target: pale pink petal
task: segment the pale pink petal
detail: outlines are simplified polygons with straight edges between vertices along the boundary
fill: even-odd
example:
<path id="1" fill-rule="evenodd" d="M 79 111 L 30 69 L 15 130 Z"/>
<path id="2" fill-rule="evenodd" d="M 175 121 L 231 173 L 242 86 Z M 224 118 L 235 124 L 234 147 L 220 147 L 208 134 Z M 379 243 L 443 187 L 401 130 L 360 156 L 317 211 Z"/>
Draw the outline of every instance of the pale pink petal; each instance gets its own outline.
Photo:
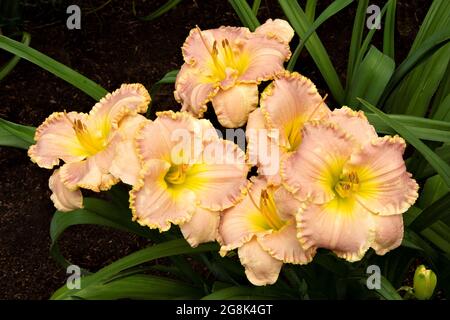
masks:
<path id="1" fill-rule="evenodd" d="M 335 125 L 331 124 L 315 122 L 310 122 L 305 125 L 303 132 L 303 139 L 297 151 L 292 154 L 285 160 L 281 163 L 281 174 L 284 182 L 289 191 L 296 193 L 299 199 L 303 201 L 308 199 L 316 203 L 324 203 L 334 198 L 335 194 L 334 190 L 334 186 L 339 179 L 345 164 L 350 157 L 354 148 L 354 143 L 348 135 Z"/>
<path id="2" fill-rule="evenodd" d="M 41 167 L 50 169 L 54 166 L 59 164 L 60 159 L 68 163 L 82 161 L 87 155 L 84 149 L 80 144 L 73 128 L 73 122 L 76 120 L 81 120 L 85 119 L 86 115 L 81 113 L 71 112 L 66 114 L 62 112 L 58 112 L 50 115 L 37 129 L 34 137 L 36 144 L 31 146 L 27 152 L 33 162 L 37 163 Z"/>
<path id="3" fill-rule="evenodd" d="M 317 90 L 315 86 L 308 78 L 304 77 L 297 73 L 290 73 L 286 71 L 278 76 L 264 91 L 261 96 L 261 108 L 270 128 L 276 128 L 280 130 L 280 143 L 289 151 L 295 151 L 301 143 L 301 132 L 305 123 L 310 120 L 320 120 L 327 116 L 330 112 Z"/>
<path id="4" fill-rule="evenodd" d="M 359 152 L 352 155 L 344 170 L 348 172 L 353 171 L 357 172 L 359 180 L 359 190 L 355 194 L 356 198 L 362 205 L 375 214 L 388 215 L 400 214 L 406 212 L 411 205 L 415 202 L 418 196 L 418 186 L 415 180 L 411 178 L 411 174 L 406 171 L 405 163 L 402 157 L 406 145 L 403 139 L 397 136 L 394 137 L 386 136 L 377 139 L 368 144 Z"/>
<path id="5" fill-rule="evenodd" d="M 260 200 L 261 191 L 267 186 L 267 182 L 261 178 L 254 178 L 252 182 L 251 186 L 247 193 L 252 195 L 247 195 L 244 199 L 235 206 L 223 211 L 219 227 L 219 233 L 222 247 L 220 251 L 223 256 L 227 252 L 237 248 L 251 239 L 257 233 L 266 232 L 259 225 L 255 224 L 253 220 L 261 215 L 255 204 L 259 204 Z"/>
<path id="6" fill-rule="evenodd" d="M 278 19 L 273 20 L 269 18 L 266 22 L 255 29 L 255 33 L 268 35 L 270 37 L 276 37 L 288 44 L 292 39 L 294 35 L 294 30 L 286 20 Z"/>
<path id="7" fill-rule="evenodd" d="M 245 272 L 248 279 L 253 285 L 259 286 L 272 284 L 277 281 L 283 262 L 274 258 L 262 249 L 256 239 L 254 239 L 248 242 L 238 249 L 238 253 L 241 263 L 245 268 Z"/>
<path id="8" fill-rule="evenodd" d="M 315 253 L 315 248 L 310 248 L 304 251 L 297 238 L 297 230 L 295 224 L 293 223 L 287 225 L 278 231 L 258 237 L 258 242 L 265 251 L 269 253 L 272 257 L 285 263 L 300 264 L 306 264 L 312 261 L 312 259 Z"/>
<path id="9" fill-rule="evenodd" d="M 266 177 L 270 183 L 277 185 L 281 183 L 280 172 L 280 165 L 282 156 L 284 152 L 279 145 L 279 129 L 268 129 L 263 115 L 260 108 L 259 108 L 250 113 L 246 129 L 247 149 L 247 157 L 250 164 L 258 166 L 258 174 Z"/>
<path id="10" fill-rule="evenodd" d="M 130 185 L 134 185 L 137 181 L 138 176 L 141 169 L 141 166 L 136 147 L 135 140 L 137 132 L 148 120 L 142 115 L 126 116 L 119 124 L 118 135 L 119 133 L 121 141 L 117 143 L 115 150 L 115 155 L 110 168 L 110 173 L 121 180 L 121 181 Z"/>
<path id="11" fill-rule="evenodd" d="M 296 217 L 298 211 L 302 205 L 302 202 L 298 200 L 295 196 L 284 187 L 280 185 L 274 192 L 274 200 L 276 204 L 280 217 L 284 220 L 289 220 Z"/>
<path id="12" fill-rule="evenodd" d="M 115 150 L 118 140 L 120 139 L 118 135 L 115 135 L 115 137 L 108 147 L 94 155 L 82 161 L 73 163 L 67 163 L 61 167 L 60 175 L 63 182 L 68 188 L 73 190 L 79 188 L 89 189 L 96 192 L 102 191 L 110 189 L 112 185 L 113 185 L 120 181 L 110 173 L 111 165 L 115 155 Z"/>
<path id="13" fill-rule="evenodd" d="M 213 81 L 206 81 L 207 70 L 201 70 L 184 63 L 177 76 L 175 86 L 175 90 L 174 94 L 176 101 L 182 104 L 182 111 L 187 111 L 198 117 L 203 117 L 204 112 L 207 110 L 207 103 L 216 95 L 219 90 L 219 85 Z"/>
<path id="14" fill-rule="evenodd" d="M 169 188 L 164 178 L 170 167 L 169 163 L 162 160 L 150 160 L 145 165 L 143 169 L 139 180 L 130 193 L 130 207 L 133 213 L 133 220 L 136 220 L 139 224 L 147 226 L 151 228 L 157 228 L 162 232 L 170 229 L 171 224 L 182 224 L 190 220 L 195 211 L 195 194 L 189 190 Z"/>
<path id="15" fill-rule="evenodd" d="M 53 202 L 55 207 L 60 211 L 66 212 L 78 209 L 83 207 L 83 199 L 81 191 L 79 189 L 73 190 L 68 189 L 61 180 L 59 173 L 59 168 L 53 172 L 53 173 L 49 180 L 49 187 L 53 194 L 50 197 Z"/>
<path id="16" fill-rule="evenodd" d="M 248 55 L 248 65 L 244 72 L 237 79 L 238 82 L 253 83 L 259 83 L 262 81 L 266 81 L 274 78 L 274 76 L 284 70 L 284 62 L 290 58 L 291 54 L 290 49 L 288 44 L 276 38 L 254 33 L 249 37 L 248 41 L 246 41 L 242 50 Z"/>
<path id="17" fill-rule="evenodd" d="M 374 215 L 374 218 L 376 226 L 376 233 L 375 242 L 371 245 L 378 255 L 383 255 L 388 252 L 400 246 L 402 242 L 403 238 L 404 231 L 403 224 L 403 216 L 400 214 L 396 215 L 384 216 Z"/>
<path id="18" fill-rule="evenodd" d="M 177 112 L 168 111 L 157 113 L 157 118 L 155 121 L 146 123 L 138 133 L 136 139 L 136 144 L 140 157 L 144 162 L 153 159 L 161 159 L 171 163 L 179 164 L 184 163 L 188 163 L 195 159 L 202 150 L 202 135 L 204 125 L 189 114 L 185 112 Z"/>
<path id="19" fill-rule="evenodd" d="M 352 198 L 336 198 L 327 203 L 320 205 L 310 204 L 298 212 L 297 219 L 298 238 L 304 250 L 308 250 L 314 248 L 326 248 L 332 250 L 340 257 L 352 262 L 360 260 L 372 244 L 375 238 L 375 228 L 373 215 L 361 206 Z"/>
<path id="20" fill-rule="evenodd" d="M 122 84 L 120 88 L 111 93 L 109 93 L 98 102 L 93 108 L 89 114 L 89 120 L 87 125 L 91 130 L 95 129 L 103 129 L 105 125 L 110 125 L 113 129 L 117 128 L 118 124 L 122 118 L 128 115 L 132 115 L 146 112 L 151 99 L 149 93 L 142 84 L 134 83 L 136 84 Z"/>
<path id="21" fill-rule="evenodd" d="M 216 211 L 223 210 L 232 206 L 242 199 L 247 186 L 247 174 L 249 169 L 245 161 L 245 155 L 241 149 L 235 144 L 226 140 L 214 140 L 207 144 L 204 149 L 200 159 L 188 169 L 185 186 L 191 190 L 196 194 L 198 205 L 204 208 Z"/>
<path id="22" fill-rule="evenodd" d="M 184 237 L 192 247 L 196 247 L 200 244 L 208 242 L 215 241 L 218 237 L 218 230 L 220 219 L 220 213 L 197 207 L 195 212 L 190 220 L 180 225 L 180 229 Z"/>
<path id="23" fill-rule="evenodd" d="M 334 123 L 341 127 L 344 131 L 348 133 L 362 146 L 370 142 L 374 139 L 378 137 L 376 132 L 374 128 L 368 121 L 366 117 L 362 111 L 355 111 L 345 106 L 341 108 L 333 110 L 328 120 L 327 121 Z"/>
<path id="24" fill-rule="evenodd" d="M 258 106 L 258 88 L 256 84 L 242 84 L 233 87 L 227 90 L 220 90 L 214 98 L 213 97 L 212 103 L 219 122 L 223 127 L 230 128 L 235 128 L 243 126 L 247 121 L 249 113 L 253 111 Z"/>
<path id="25" fill-rule="evenodd" d="M 184 60 L 187 64 L 199 67 L 202 65 L 207 63 L 211 58 L 210 52 L 212 52 L 214 41 L 220 46 L 223 40 L 227 39 L 233 47 L 238 45 L 250 35 L 250 31 L 246 28 L 242 27 L 225 27 L 223 26 L 216 29 L 202 30 L 195 28 L 191 29 L 190 33 L 183 45 L 182 50 Z"/>

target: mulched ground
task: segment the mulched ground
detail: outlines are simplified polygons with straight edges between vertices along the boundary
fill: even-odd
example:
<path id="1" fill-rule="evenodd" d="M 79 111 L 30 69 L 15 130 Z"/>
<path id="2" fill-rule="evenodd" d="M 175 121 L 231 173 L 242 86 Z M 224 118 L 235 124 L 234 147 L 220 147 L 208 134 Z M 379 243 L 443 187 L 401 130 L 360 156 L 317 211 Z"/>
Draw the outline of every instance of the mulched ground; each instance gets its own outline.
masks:
<path id="1" fill-rule="evenodd" d="M 203 29 L 213 28 L 223 25 L 241 25 L 227 1 L 185 0 L 173 10 L 157 20 L 150 22 L 140 21 L 133 14 L 132 1 L 113 0 L 101 7 L 107 0 L 56 2 L 60 5 L 50 6 L 48 1 L 35 1 L 36 5 L 26 5 L 24 13 L 24 29 L 32 34 L 31 46 L 78 71 L 111 91 L 119 87 L 121 83 L 139 82 L 149 88 L 168 71 L 179 68 L 182 62 L 180 48 L 190 29 L 197 24 Z M 0 147 L 0 166 L 3 174 L 0 180 L 0 299 L 46 299 L 65 282 L 66 274 L 49 256 L 49 225 L 54 209 L 49 197 L 48 181 L 51 171 L 39 168 L 30 162 L 25 151 Z M 15 69 L 0 83 L 0 117 L 22 124 L 37 126 L 52 112 L 64 110 L 89 111 L 94 103 L 92 99 L 70 85 L 47 72 L 22 60 Z M 61 248 L 66 257 L 83 267 L 95 270 L 146 245 L 146 240 L 125 233 L 95 226 L 80 226 L 69 229 L 62 237 Z M 356 5 L 350 7 L 328 21 L 320 30 L 319 34 L 342 78 L 346 69 L 346 59 Z M 396 54 L 397 62 L 405 57 L 431 0 L 399 1 L 397 12 L 398 22 L 396 43 L 398 50 Z M 323 94 L 326 87 L 305 49 L 297 69 L 314 81 Z M 173 98 L 171 86 L 164 86 L 153 99 L 153 111 L 179 108 Z M 68 30 L 65 23 L 67 6 L 77 2 L 82 9 L 82 30 Z M 262 1 L 261 20 L 283 16 L 275 1 Z M 166 0 L 152 1 L 136 1 L 137 16 L 144 16 L 163 4 Z M 318 13 L 332 1 L 320 1 Z M 0 54 L 0 64 L 7 60 L 8 55 Z M 377 42 L 382 38 L 377 34 Z"/>

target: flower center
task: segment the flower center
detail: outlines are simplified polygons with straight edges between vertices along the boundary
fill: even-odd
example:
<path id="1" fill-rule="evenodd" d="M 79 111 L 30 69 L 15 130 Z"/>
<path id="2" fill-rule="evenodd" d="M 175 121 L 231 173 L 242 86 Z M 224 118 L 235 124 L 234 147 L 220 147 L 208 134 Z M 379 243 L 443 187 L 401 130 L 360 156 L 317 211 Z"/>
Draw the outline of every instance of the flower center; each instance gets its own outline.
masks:
<path id="1" fill-rule="evenodd" d="M 271 229 L 277 231 L 281 229 L 286 223 L 280 217 L 272 192 L 266 190 L 262 190 L 261 193 L 259 207 L 255 202 L 252 197 L 250 193 L 249 194 L 251 200 L 260 213 L 261 215 L 255 221 L 258 225 L 264 229 Z"/>
<path id="2" fill-rule="evenodd" d="M 188 165 L 182 164 L 180 165 L 172 165 L 169 169 L 164 178 L 167 184 L 172 185 L 179 185 L 184 183 L 186 179 L 186 172 L 188 168 Z"/>
<path id="3" fill-rule="evenodd" d="M 209 80 L 216 81 L 221 81 L 227 78 L 230 73 L 234 73 L 234 76 L 239 76 L 243 74 L 248 67 L 250 60 L 248 54 L 231 45 L 228 39 L 223 39 L 220 44 L 215 40 L 211 49 L 204 38 L 200 29 L 197 27 L 201 39 L 211 58 L 208 64 L 212 74 L 208 75 Z"/>
<path id="4" fill-rule="evenodd" d="M 109 128 L 104 128 L 101 130 L 89 130 L 87 126 L 79 119 L 73 121 L 65 114 L 68 120 L 72 125 L 72 127 L 80 144 L 88 156 L 92 156 L 105 149 L 108 143 L 107 138 L 109 132 Z"/>
<path id="5" fill-rule="evenodd" d="M 359 180 L 358 176 L 356 172 L 353 171 L 347 174 L 341 174 L 339 181 L 336 184 L 334 188 L 335 192 L 342 198 L 348 198 L 353 193 L 359 190 Z"/>

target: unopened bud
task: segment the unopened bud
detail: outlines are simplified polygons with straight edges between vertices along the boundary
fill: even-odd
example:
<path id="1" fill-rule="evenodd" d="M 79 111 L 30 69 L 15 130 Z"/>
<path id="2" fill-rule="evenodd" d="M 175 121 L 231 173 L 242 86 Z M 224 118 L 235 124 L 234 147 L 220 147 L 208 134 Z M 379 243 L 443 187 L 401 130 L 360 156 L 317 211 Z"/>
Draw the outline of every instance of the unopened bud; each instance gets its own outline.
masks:
<path id="1" fill-rule="evenodd" d="M 413 282 L 414 290 L 414 294 L 417 299 L 422 300 L 427 300 L 431 298 L 435 289 L 437 282 L 437 278 L 435 273 L 431 270 L 427 269 L 423 264 L 417 267 L 415 272 Z"/>

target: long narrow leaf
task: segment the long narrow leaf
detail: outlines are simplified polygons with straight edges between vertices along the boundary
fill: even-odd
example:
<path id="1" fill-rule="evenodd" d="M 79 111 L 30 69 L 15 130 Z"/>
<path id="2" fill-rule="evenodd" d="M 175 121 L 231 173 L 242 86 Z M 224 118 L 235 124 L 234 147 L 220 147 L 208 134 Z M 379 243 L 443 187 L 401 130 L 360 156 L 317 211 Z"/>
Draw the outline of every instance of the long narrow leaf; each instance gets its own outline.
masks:
<path id="1" fill-rule="evenodd" d="M 34 136 L 36 128 L 32 127 L 20 125 L 0 118 L 0 146 L 16 147 L 17 148 L 28 149 L 30 145 L 34 144 Z"/>
<path id="2" fill-rule="evenodd" d="M 106 95 L 107 91 L 91 80 L 68 67 L 30 47 L 29 47 L 22 43 L 0 35 L 0 48 L 29 61 L 50 72 L 81 90 L 96 100 L 98 100 L 105 95 Z"/>
<path id="3" fill-rule="evenodd" d="M 238 15 L 241 21 L 244 26 L 249 28 L 253 32 L 260 24 L 254 13 L 248 4 L 246 0 L 229 0 L 229 2 L 235 11 Z"/>
<path id="4" fill-rule="evenodd" d="M 15 56 L 9 60 L 5 65 L 0 68 L 0 81 L 10 73 L 14 68 L 20 60 L 20 56 Z M 31 38 L 30 34 L 24 31 L 21 42 L 22 43 L 26 46 L 28 46 L 30 42 Z"/>
<path id="5" fill-rule="evenodd" d="M 396 4 L 397 6 L 396 0 L 394 0 L 389 3 L 386 14 L 385 21 L 383 37 L 383 53 L 388 56 L 392 59 L 395 59 L 395 42 L 394 38 L 395 32 L 395 26 Z"/>
<path id="6" fill-rule="evenodd" d="M 327 7 L 313 23 L 304 36 L 300 41 L 290 59 L 288 65 L 286 69 L 292 71 L 294 68 L 300 54 L 305 44 L 313 33 L 315 32 L 318 27 L 331 17 L 333 16 L 353 2 L 355 0 L 336 0 Z"/>
<path id="7" fill-rule="evenodd" d="M 338 75 L 322 43 L 316 33 L 313 33 L 310 37 L 309 41 L 304 43 L 316 65 L 320 71 L 336 101 L 342 104 L 344 100 L 344 91 Z M 279 3 L 294 29 L 301 39 L 305 38 L 306 34 L 312 25 L 303 10 L 295 0 L 279 0 Z"/>
<path id="8" fill-rule="evenodd" d="M 421 141 L 409 130 L 397 121 L 390 118 L 388 116 L 366 101 L 359 99 L 365 107 L 369 109 L 372 112 L 378 115 L 385 123 L 391 127 L 397 132 L 419 151 L 429 163 L 436 171 L 442 178 L 448 187 L 450 187 L 450 169 L 449 165 L 445 162 L 438 156 L 427 146 Z"/>
<path id="9" fill-rule="evenodd" d="M 147 21 L 151 21 L 161 16 L 170 10 L 176 7 L 181 1 L 182 0 L 168 0 L 168 1 L 156 10 L 148 15 L 144 17 L 139 18 L 140 20 Z"/>

